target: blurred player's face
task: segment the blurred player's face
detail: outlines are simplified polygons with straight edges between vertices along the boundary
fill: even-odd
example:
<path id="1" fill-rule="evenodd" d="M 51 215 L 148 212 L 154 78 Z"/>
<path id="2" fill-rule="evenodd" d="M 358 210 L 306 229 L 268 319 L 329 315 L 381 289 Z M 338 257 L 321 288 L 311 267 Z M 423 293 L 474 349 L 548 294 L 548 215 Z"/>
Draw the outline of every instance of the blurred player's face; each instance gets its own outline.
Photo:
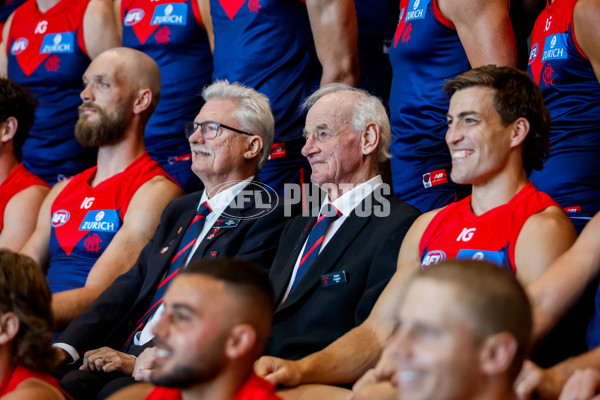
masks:
<path id="1" fill-rule="evenodd" d="M 486 383 L 486 377 L 479 372 L 480 344 L 474 337 L 471 320 L 459 303 L 454 288 L 448 285 L 428 279 L 422 279 L 414 282 L 409 288 L 399 313 L 399 323 L 386 349 L 393 356 L 396 366 L 396 372 L 393 382 L 397 386 L 401 400 L 454 400 L 474 398 L 482 384 Z"/>
<path id="2" fill-rule="evenodd" d="M 204 182 L 205 186 L 212 186 L 224 183 L 241 173 L 246 176 L 248 167 L 244 157 L 244 152 L 248 149 L 250 137 L 230 130 L 223 127 L 219 127 L 216 138 L 206 139 L 202 136 L 200 128 L 189 137 L 192 155 L 192 171 Z M 227 125 L 240 130 L 244 130 L 240 124 L 234 116 L 238 108 L 238 104 L 234 101 L 229 99 L 213 99 L 206 102 L 194 120 L 198 123 L 212 121 Z"/>
<path id="3" fill-rule="evenodd" d="M 351 127 L 351 103 L 349 98 L 342 99 L 339 93 L 334 93 L 323 96 L 311 107 L 307 115 L 304 135 L 306 139 L 306 143 L 301 152 L 308 160 L 312 168 L 311 181 L 323 189 L 325 184 L 359 184 L 365 181 L 363 164 L 364 158 L 361 146 L 361 135 Z"/>
<path id="4" fill-rule="evenodd" d="M 493 104 L 494 89 L 484 87 L 472 87 L 458 91 L 452 96 L 447 116 L 448 124 L 448 130 L 446 134 L 446 140 L 452 159 L 452 166 L 451 177 L 454 182 L 462 184 L 481 184 L 489 182 L 500 173 L 504 171 L 507 166 L 511 149 L 511 131 L 512 125 L 505 126 L 495 108 Z"/>
<path id="5" fill-rule="evenodd" d="M 153 329 L 158 343 L 158 351 L 154 369 L 150 380 L 157 385 L 172 387 L 185 387 L 210 380 L 219 374 L 226 366 L 225 346 L 232 323 L 233 300 L 226 295 L 224 282 L 200 275 L 181 275 L 173 280 L 165 296 L 165 311 Z"/>
<path id="6" fill-rule="evenodd" d="M 131 116 L 130 112 L 133 95 L 129 85 L 124 78 L 118 71 L 120 63 L 113 59 L 112 55 L 100 54 L 90 65 L 84 74 L 83 79 L 85 87 L 81 94 L 83 103 L 79 108 L 79 118 L 75 130 L 75 136 L 82 145 L 88 147 L 105 145 L 115 143 L 122 137 Z"/>

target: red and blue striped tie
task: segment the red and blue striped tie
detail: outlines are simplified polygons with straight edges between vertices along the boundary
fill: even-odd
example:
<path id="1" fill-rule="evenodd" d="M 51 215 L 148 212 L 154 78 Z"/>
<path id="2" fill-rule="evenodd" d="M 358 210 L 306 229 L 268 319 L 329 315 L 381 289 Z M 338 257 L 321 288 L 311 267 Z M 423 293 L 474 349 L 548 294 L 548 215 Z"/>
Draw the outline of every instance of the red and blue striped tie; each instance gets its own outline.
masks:
<path id="1" fill-rule="evenodd" d="M 294 290 L 294 289 L 316 258 L 318 254 L 328 228 L 334 221 L 342 215 L 340 211 L 335 208 L 332 204 L 327 204 L 323 209 L 321 215 L 313 227 L 310 233 L 299 264 L 297 272 L 291 287 L 290 292 Z"/>
<path id="2" fill-rule="evenodd" d="M 171 262 L 169 269 L 166 275 L 159 284 L 154 295 L 149 308 L 146 312 L 140 319 L 123 347 L 124 351 L 128 348 L 136 332 L 142 328 L 149 318 L 162 302 L 168 284 L 172 279 L 180 270 L 199 237 L 200 233 L 204 227 L 205 217 L 209 215 L 212 211 L 207 202 L 203 202 L 185 233 L 177 251 Z"/>

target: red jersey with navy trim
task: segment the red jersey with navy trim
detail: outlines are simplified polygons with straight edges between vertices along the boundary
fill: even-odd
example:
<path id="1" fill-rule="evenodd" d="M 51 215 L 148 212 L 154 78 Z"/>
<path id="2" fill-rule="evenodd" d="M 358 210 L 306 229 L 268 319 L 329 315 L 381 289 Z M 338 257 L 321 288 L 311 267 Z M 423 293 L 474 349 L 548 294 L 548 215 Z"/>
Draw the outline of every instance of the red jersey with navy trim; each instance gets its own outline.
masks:
<path id="1" fill-rule="evenodd" d="M 523 225 L 529 217 L 551 206 L 559 206 L 552 198 L 536 189 L 533 182 L 529 182 L 507 203 L 488 211 L 480 216 L 475 216 L 471 209 L 471 196 L 449 205 L 437 213 L 426 229 L 420 241 L 419 249 L 423 269 L 448 259 L 484 259 L 516 272 L 515 255 L 514 256 L 516 242 Z"/>
<path id="2" fill-rule="evenodd" d="M 49 183 L 56 183 L 58 175 L 71 176 L 93 165 L 95 160 L 95 150 L 85 149 L 74 138 L 74 126 L 78 119 L 78 107 L 81 103 L 80 94 L 83 88 L 82 76 L 90 62 L 83 40 L 83 19 L 89 0 L 63 0 L 44 13 L 39 10 L 35 0 L 29 0 L 15 11 L 7 40 L 8 76 L 17 83 L 28 87 L 38 100 L 40 104 L 35 113 L 36 118 L 22 149 L 23 162 L 28 169 Z"/>
<path id="3" fill-rule="evenodd" d="M 132 197 L 143 184 L 157 176 L 169 176 L 146 152 L 122 171 L 92 188 L 89 184 L 96 172 L 97 167 L 93 167 L 76 176 L 66 185 L 53 202 L 51 209 L 50 263 L 47 275 L 47 280 L 53 293 L 84 286 L 89 272 L 96 261 L 102 254 L 120 228 Z"/>
<path id="4" fill-rule="evenodd" d="M 145 135 L 145 145 L 151 156 L 162 164 L 167 164 L 170 156 L 179 156 L 190 153 L 189 143 L 184 134 L 185 122 L 194 120 L 203 103 L 201 95 L 202 89 L 210 83 L 213 69 L 212 57 L 207 34 L 202 21 L 197 0 L 122 0 L 121 9 L 121 20 L 123 24 L 123 46 L 140 50 L 154 59 L 158 65 L 161 73 L 161 97 L 157 107 L 146 126 Z"/>
<path id="5" fill-rule="evenodd" d="M 275 393 L 274 386 L 269 382 L 252 373 L 241 388 L 238 391 L 233 398 L 233 400 L 281 400 Z M 156 387 L 145 399 L 148 400 L 182 400 L 181 388 L 177 388 Z"/>
<path id="6" fill-rule="evenodd" d="M 445 140 L 445 134 L 447 129 L 446 116 L 449 104 L 449 97 L 442 91 L 444 82 L 471 68 L 463 47 L 453 24 L 438 11 L 436 0 L 401 0 L 399 22 L 392 43 L 390 59 L 393 70 L 392 88 L 390 94 L 390 119 L 392 131 L 391 157 L 392 176 L 395 195 L 425 211 L 446 205 L 442 204 L 418 205 L 411 200 L 438 189 L 455 190 L 449 180 L 451 160 Z"/>
<path id="7" fill-rule="evenodd" d="M 552 119 L 550 156 L 542 171 L 533 171 L 531 178 L 539 189 L 549 194 L 563 207 L 583 211 L 591 217 L 600 209 L 600 132 L 600 85 L 589 60 L 579 47 L 573 29 L 573 10 L 578 0 L 555 0 L 552 4 L 548 4 L 539 16 L 533 29 L 528 71 L 543 92 L 546 104 Z"/>
<path id="8" fill-rule="evenodd" d="M 33 378 L 41 380 L 57 388 L 61 393 L 65 394 L 62 388 L 60 387 L 57 379 L 47 374 L 34 372 L 22 366 L 17 366 L 9 372 L 0 385 L 0 396 L 3 396 L 13 391 L 25 380 Z M 67 395 L 67 399 L 72 398 Z"/>
<path id="9" fill-rule="evenodd" d="M 50 186 L 34 174 L 27 170 L 22 163 L 19 163 L 0 184 L 0 233 L 3 229 L 3 220 L 6 207 L 8 203 L 14 195 L 31 186 L 38 185 L 48 187 Z"/>

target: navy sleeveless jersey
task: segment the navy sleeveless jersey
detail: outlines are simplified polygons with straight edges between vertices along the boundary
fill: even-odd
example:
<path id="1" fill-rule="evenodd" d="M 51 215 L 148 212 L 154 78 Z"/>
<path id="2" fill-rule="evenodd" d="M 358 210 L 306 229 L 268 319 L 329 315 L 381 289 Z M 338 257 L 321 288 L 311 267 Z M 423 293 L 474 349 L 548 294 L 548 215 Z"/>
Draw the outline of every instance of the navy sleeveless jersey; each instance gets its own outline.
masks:
<path id="1" fill-rule="evenodd" d="M 56 183 L 58 175 L 71 176 L 94 164 L 95 160 L 95 150 L 85 149 L 74 138 L 74 127 L 78 117 L 78 107 L 81 103 L 80 94 L 83 88 L 82 76 L 90 62 L 86 52 L 83 37 L 83 18 L 89 0 L 63 0 L 44 13 L 38 9 L 35 0 L 29 0 L 15 11 L 7 41 L 8 69 L 8 76 L 17 83 L 27 86 L 39 101 L 40 105 L 36 111 L 36 118 L 23 147 L 23 163 L 31 171 L 50 183 Z"/>
<path id="2" fill-rule="evenodd" d="M 560 205 L 566 209 L 576 225 L 580 222 L 586 223 L 600 208 L 600 85 L 589 61 L 578 46 L 573 30 L 573 10 L 577 0 L 557 0 L 552 4 L 548 4 L 537 20 L 533 31 L 528 70 L 530 74 L 542 90 L 552 121 L 550 156 L 542 171 L 534 171 L 531 176 L 537 187 L 552 196 Z"/>
<path id="3" fill-rule="evenodd" d="M 0 35 L 1 33 L 5 22 L 13 11 L 22 4 L 23 4 L 25 0 L 5 0 L 0 9 Z"/>
<path id="4" fill-rule="evenodd" d="M 360 78 L 357 86 L 364 89 L 381 98 L 385 105 L 388 105 L 391 83 L 392 71 L 389 59 L 389 50 L 396 26 L 398 15 L 398 0 L 354 0 L 356 9 L 358 26 L 358 51 L 360 67 Z"/>
<path id="5" fill-rule="evenodd" d="M 391 153 L 393 157 L 391 163 L 395 195 L 415 206 L 423 212 L 443 206 L 451 201 L 457 188 L 449 179 L 451 161 L 445 140 L 446 124 L 446 115 L 450 99 L 443 92 L 444 81 L 470 69 L 470 64 L 453 24 L 440 13 L 434 0 L 401 0 L 399 21 L 393 41 L 390 56 L 393 72 L 392 87 L 390 95 L 390 105 L 392 136 Z M 434 191 L 448 192 L 449 196 L 443 196 L 436 202 Z"/>
<path id="6" fill-rule="evenodd" d="M 198 7 L 197 0 L 154 0 L 150 3 L 146 0 L 123 0 L 121 7 L 121 18 L 123 25 L 123 46 L 140 50 L 154 59 L 158 65 L 161 73 L 161 97 L 158 105 L 148 123 L 145 133 L 145 142 L 147 150 L 154 159 L 160 162 L 167 171 L 171 172 L 169 166 L 182 159 L 187 161 L 186 172 L 192 176 L 189 159 L 190 147 L 184 133 L 185 122 L 193 120 L 203 104 L 201 93 L 203 87 L 210 83 L 212 72 L 212 57 L 208 39 Z M 185 187 L 185 182 L 179 182 Z"/>
<path id="7" fill-rule="evenodd" d="M 275 119 L 275 142 L 286 142 L 301 138 L 304 125 L 304 120 L 297 107 L 318 87 L 321 72 L 316 55 L 306 5 L 299 0 L 244 0 L 240 1 L 210 0 L 210 6 L 215 39 L 213 80 L 227 79 L 231 82 L 238 81 L 268 96 Z"/>

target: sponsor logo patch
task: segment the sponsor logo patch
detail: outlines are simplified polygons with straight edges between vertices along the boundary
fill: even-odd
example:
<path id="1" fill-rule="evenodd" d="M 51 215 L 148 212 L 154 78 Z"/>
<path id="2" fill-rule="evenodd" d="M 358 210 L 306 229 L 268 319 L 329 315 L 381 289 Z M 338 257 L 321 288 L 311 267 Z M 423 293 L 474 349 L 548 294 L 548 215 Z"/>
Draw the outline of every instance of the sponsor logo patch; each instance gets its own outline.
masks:
<path id="1" fill-rule="evenodd" d="M 165 4 L 161 5 L 157 5 L 154 12 L 152 19 L 151 25 L 186 25 L 187 21 L 187 4 Z"/>
<path id="2" fill-rule="evenodd" d="M 74 53 L 74 36 L 73 32 L 61 32 L 63 33 L 47 34 L 44 36 L 40 52 L 40 54 L 63 53 Z"/>
<path id="3" fill-rule="evenodd" d="M 408 8 L 406 15 L 405 22 L 413 20 L 417 20 L 424 19 L 426 15 L 426 10 L 430 0 L 410 0 Z"/>
<path id="4" fill-rule="evenodd" d="M 112 232 L 117 232 L 120 227 L 120 223 L 117 211 L 115 210 L 96 210 L 92 211 L 88 211 L 79 228 L 80 231 Z"/>
<path id="5" fill-rule="evenodd" d="M 544 45 L 543 52 L 541 61 L 543 62 L 547 60 L 564 59 L 568 59 L 567 48 L 567 33 L 559 33 L 546 37 Z"/>
<path id="6" fill-rule="evenodd" d="M 448 183 L 447 173 L 445 169 L 440 169 L 424 174 L 423 177 L 423 184 L 425 188 L 427 188 L 438 185 Z"/>
<path id="7" fill-rule="evenodd" d="M 502 251 L 488 251 L 472 249 L 460 249 L 457 255 L 457 259 L 462 259 L 483 260 L 490 261 L 500 266 L 505 265 L 509 265 L 508 260 L 505 260 L 505 253 Z"/>

